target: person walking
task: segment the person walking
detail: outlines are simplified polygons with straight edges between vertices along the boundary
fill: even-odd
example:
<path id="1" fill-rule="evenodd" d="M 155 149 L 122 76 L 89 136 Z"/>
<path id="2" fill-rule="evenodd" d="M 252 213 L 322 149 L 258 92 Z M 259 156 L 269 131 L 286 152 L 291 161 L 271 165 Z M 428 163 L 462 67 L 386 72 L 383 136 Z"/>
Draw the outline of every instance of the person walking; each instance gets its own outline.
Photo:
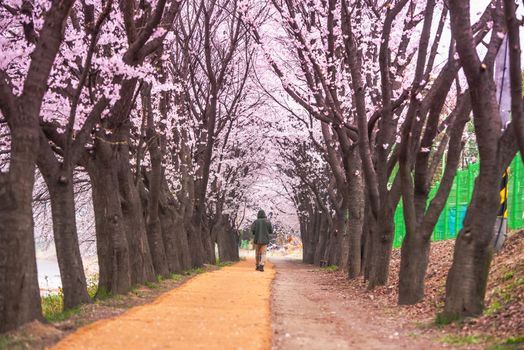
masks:
<path id="1" fill-rule="evenodd" d="M 267 218 L 264 210 L 259 210 L 258 214 L 256 219 L 251 226 L 251 231 L 254 236 L 254 242 L 256 258 L 256 270 L 262 272 L 264 271 L 264 267 L 266 255 L 266 249 L 269 242 L 270 237 L 269 236 L 273 234 L 273 229 L 271 223 Z"/>

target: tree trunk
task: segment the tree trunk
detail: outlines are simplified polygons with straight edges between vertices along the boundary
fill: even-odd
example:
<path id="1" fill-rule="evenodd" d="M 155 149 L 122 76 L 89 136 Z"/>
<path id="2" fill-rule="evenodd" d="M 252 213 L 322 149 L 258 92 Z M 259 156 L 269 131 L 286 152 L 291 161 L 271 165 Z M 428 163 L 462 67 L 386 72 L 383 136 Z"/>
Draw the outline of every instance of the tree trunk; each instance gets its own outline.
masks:
<path id="1" fill-rule="evenodd" d="M 315 254 L 316 248 L 319 242 L 319 236 L 320 232 L 319 230 L 320 226 L 321 214 L 316 213 L 314 216 L 314 222 L 309 222 L 306 227 L 308 232 L 309 240 L 309 247 L 307 253 L 306 260 L 307 258 L 307 263 L 314 264 L 315 258 Z"/>
<path id="2" fill-rule="evenodd" d="M 350 189 L 350 197 L 352 199 L 348 208 L 349 222 L 348 221 L 349 243 L 348 277 L 350 279 L 358 277 L 361 273 L 362 263 L 362 239 L 364 215 L 364 193 L 361 180 L 358 185 L 354 186 Z"/>
<path id="3" fill-rule="evenodd" d="M 302 217 L 299 217 L 299 222 L 300 232 L 302 244 L 302 259 L 303 263 L 311 263 L 309 260 L 310 247 L 309 244 L 309 237 L 311 233 L 307 224 L 306 223 L 306 219 Z M 311 217 L 309 221 L 314 220 L 314 217 Z"/>
<path id="4" fill-rule="evenodd" d="M 38 136 L 23 129 L 19 131 L 12 130 L 11 159 L 9 174 L 0 174 L 0 332 L 4 332 L 15 328 L 27 322 L 42 318 L 41 311 L 40 297 L 37 274 L 32 215 L 32 192 L 34 180 L 34 163 L 28 160 L 32 151 L 36 156 L 38 144 Z"/>
<path id="5" fill-rule="evenodd" d="M 360 156 L 356 148 L 350 152 L 349 160 L 350 172 L 352 176 L 348 186 L 348 213 L 347 222 L 345 222 L 348 242 L 348 259 L 347 264 L 348 278 L 352 279 L 360 275 L 361 271 L 361 263 L 362 259 L 361 250 L 361 243 L 364 224 L 364 209 L 365 203 L 364 183 L 361 175 L 362 171 L 361 167 Z"/>
<path id="6" fill-rule="evenodd" d="M 386 285 L 389 273 L 389 267 L 395 230 L 394 221 L 394 214 L 401 197 L 399 188 L 400 182 L 400 177 L 396 176 L 391 189 L 388 193 L 386 188 L 382 189 L 383 193 L 379 196 L 385 200 L 381 205 L 379 218 L 375 218 L 371 213 L 368 217 L 367 228 L 369 231 L 368 235 L 370 248 L 369 253 L 367 257 L 369 265 L 369 271 L 368 288 L 372 289 L 378 286 Z"/>
<path id="7" fill-rule="evenodd" d="M 191 268 L 190 261 L 184 268 L 182 256 L 182 249 L 177 239 L 177 235 L 181 230 L 185 234 L 183 227 L 177 226 L 175 222 L 175 212 L 171 208 L 160 206 L 159 217 L 163 242 L 166 256 L 166 260 L 169 272 L 176 273 L 180 273 Z M 186 244 L 186 249 L 189 250 L 189 249 Z"/>
<path id="8" fill-rule="evenodd" d="M 169 271 L 162 233 L 162 229 L 159 216 L 159 199 L 161 191 L 163 178 L 161 136 L 156 132 L 153 114 L 151 99 L 151 84 L 145 84 L 142 89 L 142 101 L 143 111 L 146 117 L 146 133 L 151 165 L 151 172 L 148 178 L 149 196 L 146 218 L 146 224 L 147 238 L 155 274 L 166 277 L 169 275 Z M 164 118 L 166 118 L 165 106 L 166 94 L 162 94 L 161 112 Z M 136 174 L 137 178 L 140 175 Z"/>
<path id="9" fill-rule="evenodd" d="M 424 232 L 421 234 L 406 234 L 401 249 L 401 261 L 399 277 L 399 305 L 409 305 L 417 303 L 423 300 L 424 296 L 424 281 L 429 260 L 429 255 L 431 242 L 430 239 L 431 235 Z"/>
<path id="10" fill-rule="evenodd" d="M 131 280 L 131 284 L 142 284 L 147 281 L 155 281 L 155 272 L 153 266 L 148 240 L 141 199 L 131 171 L 129 159 L 129 149 L 127 143 L 117 148 L 117 156 L 118 162 L 114 164 L 118 167 L 118 187 L 120 190 L 123 223 L 128 243 L 129 249 Z M 127 131 L 122 131 L 120 139 L 128 140 Z"/>
<path id="11" fill-rule="evenodd" d="M 3 76 L 0 83 L 2 92 L 0 99 L 2 113 L 9 123 L 11 142 L 9 169 L 7 173 L 0 172 L 0 332 L 10 330 L 30 321 L 42 318 L 35 253 L 32 208 L 32 193 L 34 184 L 35 168 L 39 144 L 39 118 L 42 101 L 46 91 L 48 78 L 63 38 L 66 20 L 74 1 L 70 0 L 52 3 L 46 14 L 42 28 L 39 32 L 39 37 L 31 56 L 31 62 L 23 86 L 23 90 L 20 96 L 15 98 L 11 91 L 7 92 L 10 88 Z"/>
<path id="12" fill-rule="evenodd" d="M 147 232 L 148 244 L 150 249 L 154 270 L 155 275 L 166 277 L 169 275 L 169 271 L 165 247 L 165 243 L 169 244 L 173 247 L 168 231 L 163 237 L 163 232 L 160 217 L 159 219 L 158 210 L 155 214 L 151 214 L 151 208 L 149 208 L 147 212 Z"/>
<path id="13" fill-rule="evenodd" d="M 372 221 L 372 215 L 369 209 L 369 202 L 366 198 L 365 202 L 364 221 L 362 240 L 362 265 L 364 280 L 367 281 L 369 280 L 371 274 L 372 264 L 372 254 L 373 250 L 372 246 L 373 240 L 373 236 L 370 224 Z"/>
<path id="14" fill-rule="evenodd" d="M 228 261 L 239 261 L 239 252 L 238 245 L 237 236 L 233 228 L 229 223 L 229 219 L 227 215 L 225 216 L 221 215 L 222 219 L 218 221 L 219 225 L 217 233 L 217 240 L 219 252 L 219 257 L 221 262 Z"/>
<path id="15" fill-rule="evenodd" d="M 464 220 L 464 225 L 456 240 L 453 261 L 446 282 L 446 302 L 443 314 L 449 319 L 480 315 L 484 307 L 484 300 L 488 276 L 492 255 L 492 248 L 490 244 L 493 233 L 493 229 L 499 204 L 498 179 L 495 175 L 483 182 L 478 176 L 472 199 Z"/>
<path id="16" fill-rule="evenodd" d="M 152 170 L 147 179 L 149 194 L 147 202 L 143 204 L 147 208 L 146 213 L 146 225 L 148 244 L 150 251 L 155 275 L 166 277 L 169 275 L 169 266 L 167 258 L 165 245 L 169 244 L 172 249 L 174 245 L 169 232 L 163 232 L 163 226 L 160 218 L 159 201 L 160 194 L 162 183 L 162 174 L 160 161 L 157 163 L 151 156 Z"/>
<path id="17" fill-rule="evenodd" d="M 168 260 L 177 259 L 180 271 L 188 270 L 192 267 L 191 259 L 191 255 L 186 228 L 183 215 L 179 212 L 184 206 L 180 202 L 178 210 L 175 206 L 176 200 L 172 193 L 171 193 L 166 179 L 164 177 L 162 194 L 160 204 L 160 210 L 161 220 L 164 221 L 161 217 L 165 217 L 165 222 L 169 224 L 163 227 L 164 242 L 166 242 L 166 236 L 173 237 L 174 243 L 174 251 L 166 247 L 166 253 Z M 177 272 L 176 268 L 171 270 Z"/>
<path id="18" fill-rule="evenodd" d="M 348 222 L 347 218 L 348 214 L 347 208 L 343 208 L 340 212 L 336 214 L 336 219 L 334 220 L 336 228 L 337 236 L 337 255 L 335 264 L 339 266 L 342 269 L 346 270 L 348 267 L 349 256 L 350 246 L 350 234 L 348 231 Z"/>
<path id="19" fill-rule="evenodd" d="M 201 232 L 202 228 L 202 224 L 198 215 L 194 214 L 188 221 L 191 223 L 187 226 L 188 230 L 188 239 L 191 255 L 191 261 L 194 268 L 203 266 L 204 262 L 204 249 L 202 236 Z"/>
<path id="20" fill-rule="evenodd" d="M 480 163 L 480 171 L 476 180 L 472 198 L 465 217 L 463 227 L 456 240 L 453 262 L 446 281 L 446 300 L 443 315 L 447 320 L 480 314 L 483 309 L 487 280 L 492 254 L 491 243 L 496 216 L 500 205 L 499 184 L 503 172 L 517 151 L 513 135 L 501 132 L 503 126 L 500 119 L 500 107 L 497 101 L 496 87 L 493 80 L 492 68 L 495 58 L 496 48 L 502 41 L 501 37 L 493 35 L 488 50 L 489 54 L 480 61 L 474 44 L 469 14 L 470 10 L 469 2 L 450 1 L 450 22 L 461 64 L 469 85 L 476 139 L 478 144 Z M 504 30 L 501 17 L 502 4 L 498 3 L 493 9 L 494 16 L 493 33 Z M 482 61 L 482 69 L 478 68 Z"/>
<path id="21" fill-rule="evenodd" d="M 340 265 L 340 249 L 341 251 L 340 242 L 340 236 L 343 235 L 336 230 L 337 225 L 335 222 L 334 225 L 336 227 L 332 227 L 329 233 L 330 234 L 329 241 L 327 256 L 327 265 Z"/>
<path id="22" fill-rule="evenodd" d="M 202 227 L 201 232 L 202 242 L 204 249 L 204 262 L 210 264 L 215 264 L 216 260 L 215 245 L 215 241 L 211 235 L 211 231 L 209 229 L 207 220 L 202 219 Z M 201 216 L 204 218 L 204 215 Z"/>
<path id="23" fill-rule="evenodd" d="M 90 302 L 82 259 L 80 251 L 77 230 L 73 178 L 73 168 L 60 164 L 49 144 L 47 138 L 41 133 L 40 142 L 40 149 L 37 164 L 46 183 L 50 195 L 54 240 L 62 285 L 64 300 L 64 309 L 68 309 L 81 304 Z"/>
<path id="24" fill-rule="evenodd" d="M 375 227 L 371 227 L 373 243 L 372 241 L 371 267 L 368 288 L 372 289 L 378 286 L 382 286 L 387 284 L 389 272 L 389 266 L 392 249 L 392 245 L 394 236 L 394 228 L 393 213 L 391 209 L 383 210 L 383 215 L 379 218 L 378 222 L 371 224 Z"/>
<path id="25" fill-rule="evenodd" d="M 193 266 L 191 258 L 191 254 L 190 247 L 188 240 L 188 235 L 186 229 L 183 224 L 184 220 L 182 216 L 181 216 L 175 212 L 174 223 L 174 230 L 176 241 L 175 239 L 178 255 L 179 261 L 182 271 L 189 270 Z"/>
<path id="26" fill-rule="evenodd" d="M 162 187 L 160 193 L 158 205 L 158 216 L 160 225 L 161 235 L 165 252 L 165 257 L 169 273 L 180 273 L 190 268 L 190 262 L 184 266 L 184 262 L 181 256 L 183 254 L 182 249 L 186 250 L 186 254 L 189 254 L 186 235 L 186 244 L 185 248 L 180 245 L 177 236 L 182 229 L 183 231 L 183 225 L 176 225 L 176 210 L 174 206 L 174 199 L 169 191 L 165 177 L 162 177 Z M 185 236 L 185 231 L 182 232 Z"/>
<path id="27" fill-rule="evenodd" d="M 482 313 L 484 306 L 484 300 L 488 276 L 492 255 L 492 247 L 479 244 L 470 238 L 465 237 L 468 233 L 467 229 L 461 231 L 455 245 L 455 250 L 453 264 L 448 275 L 446 285 L 446 302 L 444 312 L 447 318 L 451 320 L 469 316 L 477 316 Z"/>
<path id="28" fill-rule="evenodd" d="M 54 240 L 62 284 L 64 300 L 64 310 L 84 303 L 89 303 L 90 299 L 87 290 L 87 284 L 82 260 L 79 245 L 76 222 L 76 215 L 74 198 L 73 179 L 72 173 L 66 174 L 65 172 L 62 176 L 50 178 L 44 177 L 49 190 L 51 203 L 53 226 Z"/>
<path id="29" fill-rule="evenodd" d="M 99 284 L 97 294 L 110 292 L 120 294 L 128 292 L 131 288 L 130 255 L 122 211 L 119 187 L 115 164 L 112 147 L 106 138 L 108 135 L 98 137 L 96 141 L 96 152 L 93 164 L 89 165 L 89 173 L 92 185 L 93 204 L 95 217 L 98 261 L 99 267 Z"/>
<path id="30" fill-rule="evenodd" d="M 303 218 L 301 225 L 301 233 L 303 233 L 302 241 L 303 249 L 303 262 L 309 264 L 313 264 L 315 259 L 315 250 L 318 243 L 319 225 L 319 220 L 320 218 L 318 213 L 310 213 L 307 219 Z M 303 221 L 307 220 L 307 222 Z"/>
<path id="31" fill-rule="evenodd" d="M 325 255 L 326 247 L 328 243 L 329 226 L 327 223 L 327 219 L 319 214 L 318 227 L 317 229 L 319 233 L 319 241 L 317 246 L 315 252 L 314 264 L 320 266 L 325 265 Z"/>

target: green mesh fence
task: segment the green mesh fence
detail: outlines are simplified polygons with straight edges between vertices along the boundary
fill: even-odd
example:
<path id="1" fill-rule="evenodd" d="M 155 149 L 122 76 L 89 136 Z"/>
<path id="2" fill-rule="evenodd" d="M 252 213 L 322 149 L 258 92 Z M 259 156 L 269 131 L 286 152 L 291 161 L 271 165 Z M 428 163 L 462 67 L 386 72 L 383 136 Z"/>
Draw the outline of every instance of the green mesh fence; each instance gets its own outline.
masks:
<path id="1" fill-rule="evenodd" d="M 434 240 L 442 240 L 455 238 L 462 227 L 463 220 L 468 206 L 471 199 L 475 179 L 479 171 L 479 163 L 471 164 L 465 169 L 458 171 L 456 176 L 446 204 L 435 227 L 432 238 Z M 508 196 L 508 225 L 509 229 L 524 228 L 524 167 L 520 154 L 511 163 L 510 170 Z M 396 210 L 394 218 L 395 226 L 394 247 L 400 247 L 405 235 L 405 226 L 403 214 L 402 202 L 400 202 Z M 433 198 L 438 188 L 438 183 L 432 187 L 429 199 Z"/>

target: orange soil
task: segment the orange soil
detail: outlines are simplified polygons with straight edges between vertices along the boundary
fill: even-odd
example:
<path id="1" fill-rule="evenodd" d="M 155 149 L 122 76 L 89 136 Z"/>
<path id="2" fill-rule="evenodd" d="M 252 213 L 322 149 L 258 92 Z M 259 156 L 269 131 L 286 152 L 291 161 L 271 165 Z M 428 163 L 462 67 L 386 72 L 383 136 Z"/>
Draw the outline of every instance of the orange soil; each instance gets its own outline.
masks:
<path id="1" fill-rule="evenodd" d="M 185 284 L 163 295 L 152 303 L 133 308 L 119 317 L 99 321 L 78 330 L 62 340 L 53 349 L 178 349 L 269 349 L 271 345 L 271 316 L 270 307 L 271 285 L 275 272 L 271 264 L 266 264 L 266 271 L 262 273 L 254 270 L 254 261 L 246 260 L 225 268 L 197 276 Z"/>

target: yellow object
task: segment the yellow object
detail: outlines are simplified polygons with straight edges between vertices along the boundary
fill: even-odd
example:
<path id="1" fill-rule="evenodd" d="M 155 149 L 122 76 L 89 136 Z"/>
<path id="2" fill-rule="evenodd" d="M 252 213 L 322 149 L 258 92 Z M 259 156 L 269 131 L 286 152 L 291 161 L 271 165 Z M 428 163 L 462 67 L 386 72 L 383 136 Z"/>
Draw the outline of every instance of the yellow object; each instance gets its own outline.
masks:
<path id="1" fill-rule="evenodd" d="M 508 197 L 508 186 L 509 180 L 508 182 L 509 174 L 507 168 L 503 175 L 501 182 L 500 189 L 500 207 L 498 216 L 500 217 L 507 218 L 508 214 L 508 202 L 507 204 Z"/>

